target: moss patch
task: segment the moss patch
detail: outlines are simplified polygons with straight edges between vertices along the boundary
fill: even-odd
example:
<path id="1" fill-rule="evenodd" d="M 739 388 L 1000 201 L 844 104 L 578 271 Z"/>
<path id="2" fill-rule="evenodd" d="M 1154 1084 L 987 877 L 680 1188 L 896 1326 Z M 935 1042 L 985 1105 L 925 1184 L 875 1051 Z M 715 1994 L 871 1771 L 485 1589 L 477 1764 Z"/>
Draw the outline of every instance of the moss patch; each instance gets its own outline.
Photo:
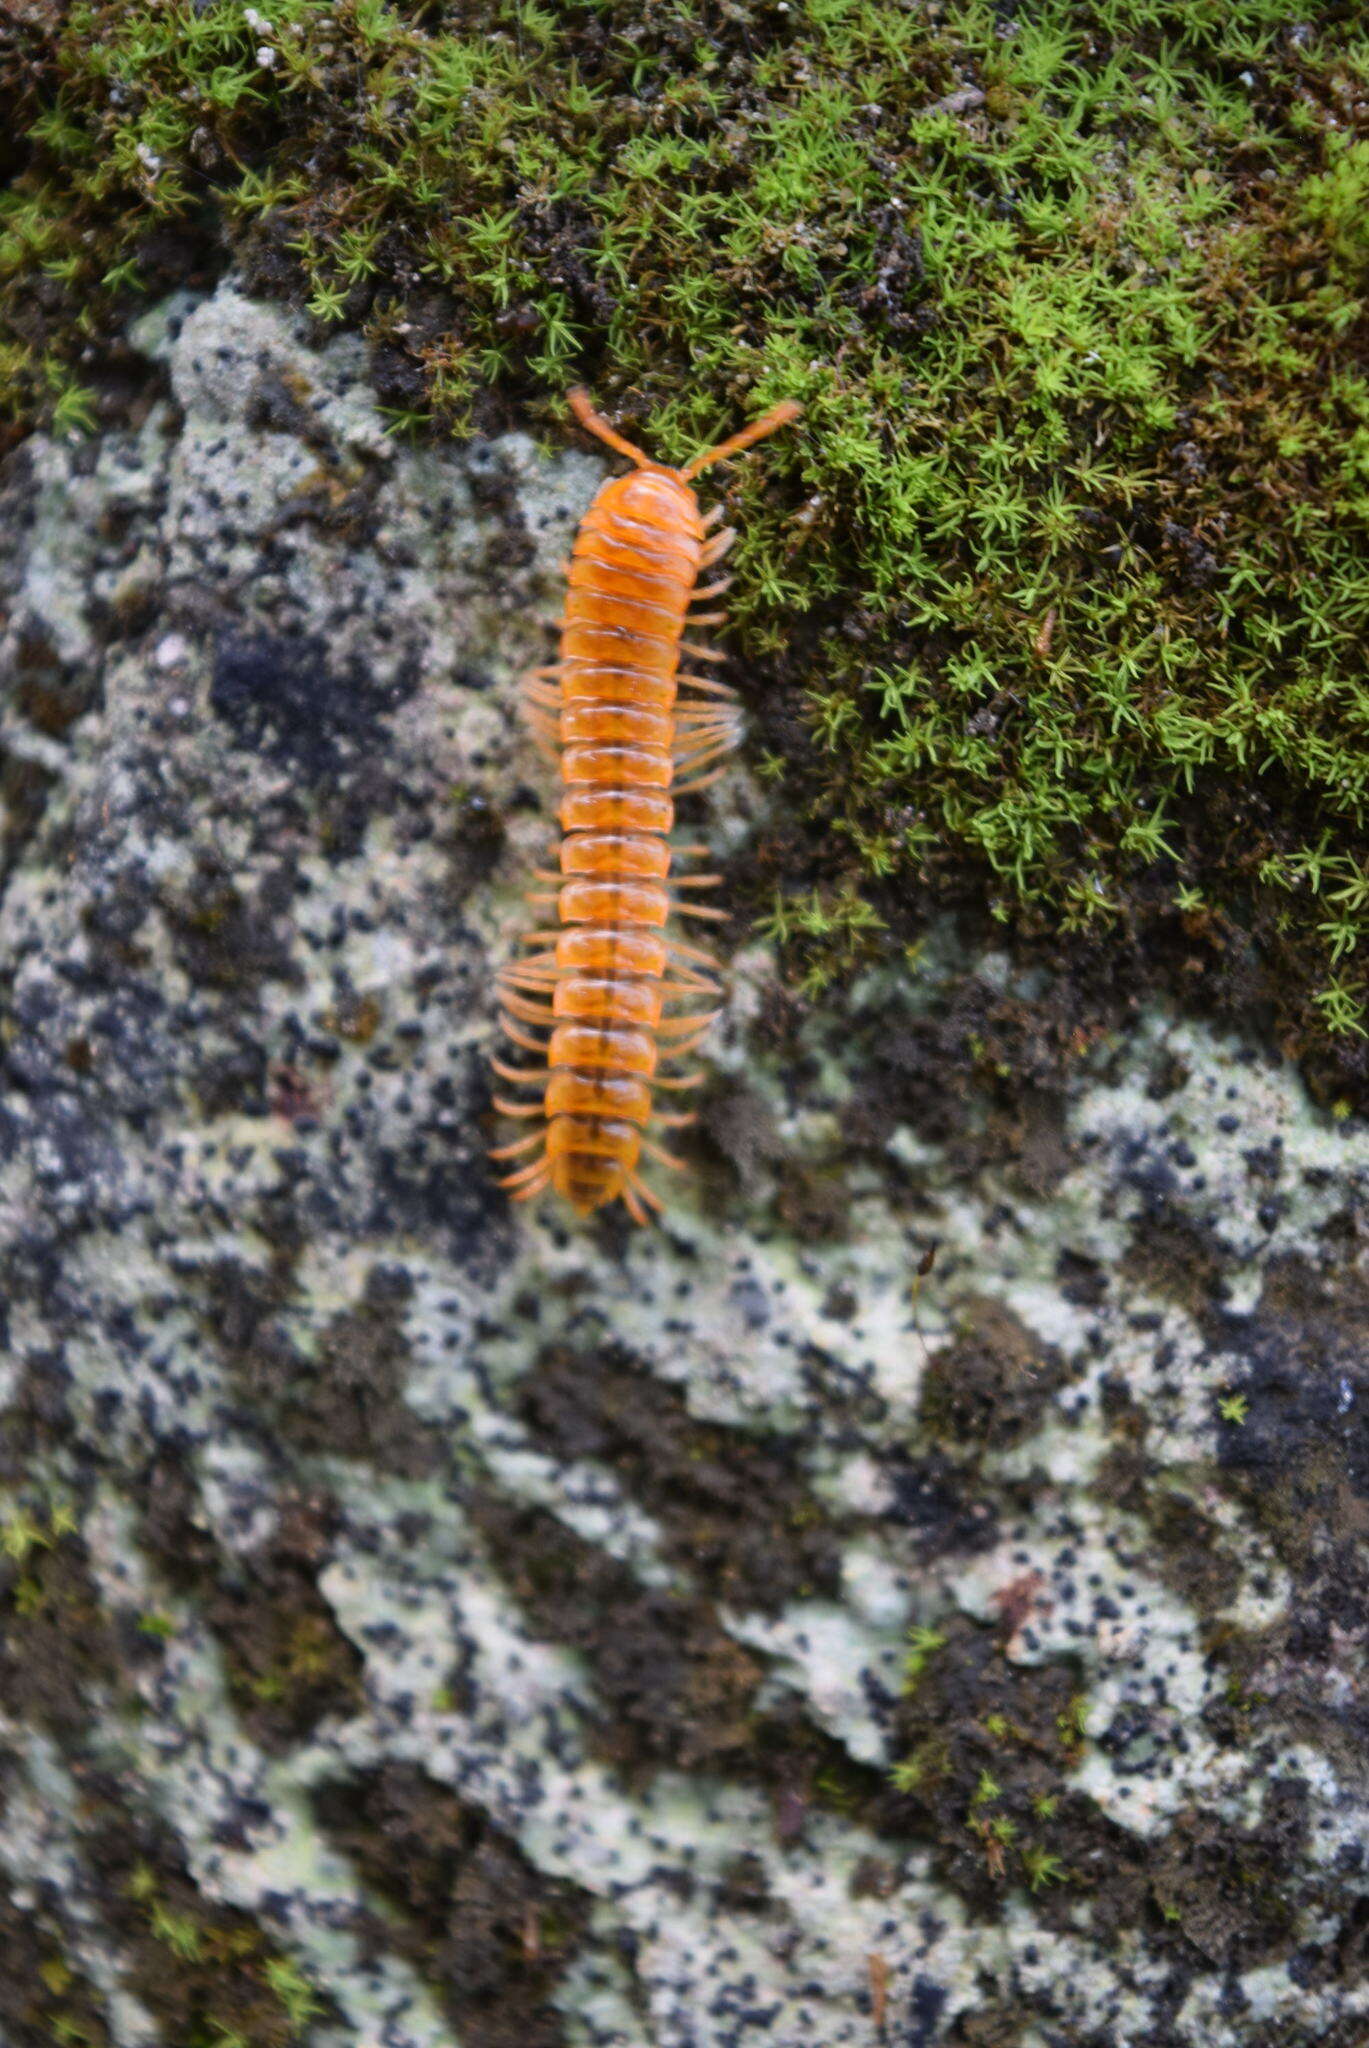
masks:
<path id="1" fill-rule="evenodd" d="M 58 2048 L 106 2048 L 109 2036 L 101 2014 L 98 1992 L 65 1954 L 59 1936 L 27 1905 L 17 1903 L 8 1887 L 0 1884 L 0 2026 L 6 2039 L 23 2048 L 30 2044 L 58 2044 Z"/>
<path id="2" fill-rule="evenodd" d="M 331 1549 L 332 1528 L 327 1497 L 316 1491 L 287 1498 L 275 1539 L 243 1559 L 226 1554 L 206 1531 L 189 1477 L 168 1459 L 150 1472 L 143 1540 L 177 1592 L 193 1599 L 222 1647 L 230 1696 L 249 1733 L 266 1749 L 280 1752 L 308 1735 L 326 1715 L 345 1718 L 357 1712 L 362 1704 L 361 1656 L 341 1632 L 315 1580 Z M 149 1614 L 140 1625 L 152 1642 L 176 1629 L 171 1619 Z"/>
<path id="3" fill-rule="evenodd" d="M 1026 1671 L 1009 1663 L 994 1633 L 955 1616 L 941 1630 L 916 1633 L 908 1663 L 908 1682 L 895 1719 L 900 1759 L 893 1770 L 893 1820 L 935 1841 L 939 1873 L 979 1911 L 992 1912 L 1007 1889 L 1026 1889 L 1036 1896 L 1038 1915 L 1050 1922 L 1061 1916 L 1055 1901 L 1060 1893 L 1107 1890 L 1110 1921 L 1130 1926 L 1145 1914 L 1145 1856 L 1137 1843 L 1065 1783 L 1079 1753 L 1079 1673 L 1060 1663 Z"/>
<path id="4" fill-rule="evenodd" d="M 558 1979 L 584 1936 L 592 1902 L 578 1887 L 542 1876 L 484 1814 L 409 1767 L 391 1765 L 362 1777 L 328 1783 L 314 1796 L 315 1815 L 338 1847 L 355 1859 L 364 1879 L 401 1918 L 383 1936 L 425 1974 L 467 2048 L 556 2048 L 566 2036 L 550 2000 Z"/>
<path id="5" fill-rule="evenodd" d="M 292 1258 L 282 1249 L 265 1273 L 227 1259 L 210 1274 L 205 1327 L 253 1408 L 262 1407 L 282 1436 L 303 1452 L 362 1458 L 411 1477 L 431 1472 L 438 1456 L 435 1439 L 402 1399 L 408 1349 L 402 1326 L 411 1283 L 400 1268 L 373 1266 L 356 1304 L 337 1313 L 307 1347 L 296 1339 Z M 273 1103 L 283 1111 L 302 1103 L 302 1078 L 295 1069 L 281 1067 L 272 1074 Z M 358 1006 L 353 1023 L 345 1015 L 337 1022 L 353 1036 L 369 1014 Z"/>
<path id="6" fill-rule="evenodd" d="M 124 1950 L 127 1986 L 153 2015 L 164 2039 L 195 2048 L 287 2048 L 308 2038 L 313 2020 L 336 2016 L 326 1996 L 246 1915 L 205 1898 L 191 1879 L 170 1835 L 162 1827 L 126 1812 L 110 1784 L 92 1786 L 91 1858 L 100 1890 L 102 1917 Z"/>
<path id="7" fill-rule="evenodd" d="M 65 1502 L 21 1494 L 0 1504 L 0 1691 L 12 1712 L 29 1718 L 61 1740 L 83 1730 L 104 1688 L 118 1683 L 119 1644 L 91 1577 L 75 1510 Z"/>
<path id="8" fill-rule="evenodd" d="M 13 417 L 80 432 L 107 398 L 99 344 L 135 294 L 204 276 L 231 248 L 256 286 L 294 291 L 321 324 L 363 322 L 396 426 L 470 429 L 529 409 L 564 432 L 563 387 L 582 376 L 665 456 L 678 457 L 742 411 L 784 394 L 804 400 L 806 423 L 729 487 L 743 527 L 737 600 L 746 651 L 763 676 L 761 769 L 784 784 L 794 841 L 752 894 L 812 991 L 912 930 L 926 896 L 965 891 L 1007 927 L 1163 939 L 1179 965 L 1255 944 L 1264 995 L 1300 1044 L 1344 1040 L 1342 1066 L 1369 1074 L 1364 953 L 1369 897 L 1360 848 L 1369 776 L 1361 645 L 1368 608 L 1369 386 L 1363 357 L 1369 143 L 1356 137 L 1369 58 L 1349 10 L 1308 25 L 1296 0 L 1055 0 L 1010 19 L 979 0 L 915 7 L 842 0 L 701 10 L 683 0 L 385 7 L 380 0 L 280 0 L 255 27 L 235 0 L 153 7 L 85 0 L 31 9 L 5 45 L 13 180 L 0 205 L 0 386 Z"/>
<path id="9" fill-rule="evenodd" d="M 781 1699 L 766 1712 L 757 1704 L 768 1662 L 732 1640 L 708 1600 L 641 1586 L 630 1572 L 540 1509 L 521 1507 L 486 1488 L 466 1503 L 494 1559 L 538 1635 L 573 1647 L 584 1656 L 607 1712 L 590 1734 L 595 1750 L 630 1779 L 648 1778 L 663 1767 L 699 1768 L 764 1787 L 772 1802 L 775 1838 L 782 1844 L 798 1841 L 814 1809 L 903 1835 L 903 1816 L 889 1813 L 888 1791 L 878 1771 L 853 1760 L 838 1740 L 813 1724 L 796 1702 Z M 739 1909 L 762 1910 L 766 1902 L 740 1871 L 733 1874 Z"/>
<path id="10" fill-rule="evenodd" d="M 836 1595 L 840 1581 L 839 1543 L 829 1517 L 778 1440 L 721 1429 L 691 1416 L 679 1394 L 622 1359 L 584 1356 L 560 1348 L 543 1356 L 522 1387 L 519 1408 L 538 1442 L 565 1460 L 586 1457 L 613 1465 L 634 1497 L 662 1522 L 666 1553 L 709 1597 L 735 1607 L 773 1611 L 792 1600 Z"/>
<path id="11" fill-rule="evenodd" d="M 1049 1400 L 1069 1376 L 1059 1353 L 1035 1340 L 1011 1310 L 990 1299 L 966 1302 L 961 1325 L 951 1342 L 934 1353 L 927 1367 L 918 1418 L 934 1441 L 969 1447 L 1003 1447 L 1019 1441 L 1040 1424 Z"/>
<path id="12" fill-rule="evenodd" d="M 707 1602 L 672 1592 L 642 1588 L 628 1571 L 540 1509 L 521 1508 L 488 1490 L 472 1497 L 467 1505 L 498 1566 L 537 1633 L 574 1647 L 585 1656 L 607 1711 L 595 1735 L 604 1757 L 629 1773 L 670 1765 L 714 1768 L 742 1757 L 752 1740 L 752 1708 L 765 1671 L 760 1661 L 725 1634 Z"/>

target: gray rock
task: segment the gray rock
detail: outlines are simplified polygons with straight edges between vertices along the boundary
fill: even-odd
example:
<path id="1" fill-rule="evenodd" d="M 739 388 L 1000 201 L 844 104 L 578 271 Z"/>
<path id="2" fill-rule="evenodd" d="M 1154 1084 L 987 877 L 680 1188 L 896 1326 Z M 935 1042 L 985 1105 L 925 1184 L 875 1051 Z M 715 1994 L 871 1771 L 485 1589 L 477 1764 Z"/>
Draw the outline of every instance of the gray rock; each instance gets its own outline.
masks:
<path id="1" fill-rule="evenodd" d="M 491 973 L 526 920 L 521 890 L 551 821 L 545 772 L 517 727 L 513 678 L 542 648 L 562 554 L 601 468 L 525 437 L 418 451 L 387 439 L 355 341 L 318 348 L 284 314 L 230 289 L 159 308 L 133 334 L 166 383 L 139 424 L 96 443 L 30 440 L 3 475 L 4 1000 L 0 1196 L 4 1259 L 0 1907 L 16 1972 L 0 1957 L 0 2021 L 44 1962 L 47 2007 L 123 2048 L 205 2035 L 369 2048 L 491 2048 L 495 2042 L 823 2048 L 887 2041 L 1243 2048 L 1359 2040 L 1369 2023 L 1365 1841 L 1366 1133 L 1336 1123 L 1264 1052 L 1159 1012 L 1064 1064 L 1054 1093 L 990 1075 L 961 1011 L 1031 1033 L 1060 996 L 935 930 L 917 963 L 863 980 L 776 1043 L 777 968 L 762 947 L 737 956 L 702 1167 L 648 1234 L 508 1208 L 486 1169 Z M 740 844 L 763 803 L 741 769 L 720 791 L 711 829 Z"/>

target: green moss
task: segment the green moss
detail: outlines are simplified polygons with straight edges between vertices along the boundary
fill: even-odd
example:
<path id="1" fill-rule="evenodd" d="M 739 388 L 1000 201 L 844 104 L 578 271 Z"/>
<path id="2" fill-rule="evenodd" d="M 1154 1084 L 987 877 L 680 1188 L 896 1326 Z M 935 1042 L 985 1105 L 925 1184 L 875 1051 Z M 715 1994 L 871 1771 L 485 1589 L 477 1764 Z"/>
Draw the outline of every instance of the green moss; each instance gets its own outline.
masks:
<path id="1" fill-rule="evenodd" d="M 92 348 L 116 310 L 229 243 L 256 281 L 294 290 L 320 323 L 364 322 L 393 424 L 465 432 L 513 404 L 564 433 L 563 388 L 582 377 L 669 458 L 782 394 L 803 399 L 805 426 L 736 474 L 741 644 L 796 710 L 763 758 L 810 837 L 780 873 L 768 928 L 794 946 L 811 991 L 910 934 L 918 903 L 968 879 L 999 921 L 1018 929 L 1161 930 L 1221 953 L 1231 932 L 1252 934 L 1288 1018 L 1353 1050 L 1365 1027 L 1369 883 L 1359 849 L 1369 787 L 1369 705 L 1361 652 L 1369 603 L 1369 383 L 1362 367 L 1369 145 L 1346 138 L 1369 59 L 1350 14 L 1309 28 L 1297 0 L 1051 0 L 1010 22 L 987 4 L 747 0 L 708 25 L 684 0 L 386 7 L 373 0 L 279 0 L 268 31 L 249 30 L 237 0 L 134 6 L 87 0 L 21 51 L 28 140 L 0 214 L 0 384 L 15 414 L 78 432 L 100 414 Z"/>
<path id="2" fill-rule="evenodd" d="M 277 1952 L 259 1928 L 244 1916 L 203 1899 L 179 1869 L 159 1869 L 139 1858 L 123 1877 L 121 1890 L 129 1904 L 115 1912 L 133 1952 L 133 1977 L 140 1992 L 189 2048 L 234 2048 L 237 2043 L 252 2043 L 254 2048 L 288 2048 L 307 2037 L 312 2021 L 329 2010 L 294 1960 Z"/>

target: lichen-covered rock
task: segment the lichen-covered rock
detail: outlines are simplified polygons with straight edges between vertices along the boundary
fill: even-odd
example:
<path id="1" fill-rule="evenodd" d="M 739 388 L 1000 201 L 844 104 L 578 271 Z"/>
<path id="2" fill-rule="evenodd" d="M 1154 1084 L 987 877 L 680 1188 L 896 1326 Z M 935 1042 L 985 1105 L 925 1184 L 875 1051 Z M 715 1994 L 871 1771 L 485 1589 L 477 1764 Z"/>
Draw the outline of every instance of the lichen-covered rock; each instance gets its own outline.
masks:
<path id="1" fill-rule="evenodd" d="M 30 439 L 3 472 L 4 1089 L 0 1118 L 5 1333 L 0 1611 L 0 2033 L 6 2040 L 384 2048 L 933 2044 L 1352 2048 L 1369 2027 L 1365 1636 L 1369 1285 L 1363 1253 L 1369 1136 L 1322 1113 L 1267 1053 L 1158 1013 L 1106 1034 L 1072 1027 L 1068 993 L 933 930 L 918 960 L 803 1011 L 756 948 L 739 954 L 695 1171 L 659 1231 L 508 1210 L 486 1171 L 491 970 L 524 918 L 520 889 L 549 819 L 543 771 L 516 728 L 511 678 L 539 648 L 559 560 L 600 469 L 524 439 L 413 451 L 385 437 L 357 343 L 316 348 L 283 314 L 231 290 L 167 304 L 133 331 L 148 381 L 128 428 L 97 441 Z M 738 770 L 709 828 L 736 849 L 769 803 Z"/>

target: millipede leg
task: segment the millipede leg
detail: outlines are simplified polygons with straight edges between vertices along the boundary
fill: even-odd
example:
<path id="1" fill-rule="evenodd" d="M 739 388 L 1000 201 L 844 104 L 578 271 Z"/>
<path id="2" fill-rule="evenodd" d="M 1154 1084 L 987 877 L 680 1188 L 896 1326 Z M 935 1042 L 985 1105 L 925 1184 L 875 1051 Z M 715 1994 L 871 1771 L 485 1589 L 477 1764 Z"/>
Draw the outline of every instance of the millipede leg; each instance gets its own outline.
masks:
<path id="1" fill-rule="evenodd" d="M 677 756 L 675 761 L 676 771 L 684 771 L 687 775 L 694 770 L 703 767 L 734 751 L 738 743 L 736 739 L 728 738 L 727 740 L 715 743 L 698 753 Z"/>
<path id="2" fill-rule="evenodd" d="M 730 921 L 730 913 L 709 906 L 689 904 L 675 904 L 676 915 L 697 918 L 720 922 Z"/>
<path id="3" fill-rule="evenodd" d="M 546 1044 L 535 1039 L 531 1035 L 520 1030 L 507 1015 L 501 1014 L 500 1022 L 506 1034 L 517 1044 L 526 1049 L 545 1057 L 547 1050 Z"/>
<path id="4" fill-rule="evenodd" d="M 689 685 L 708 693 L 736 701 L 739 695 L 735 689 L 712 678 L 690 674 L 680 674 L 676 680 L 683 685 Z"/>
<path id="5" fill-rule="evenodd" d="M 721 964 L 716 957 L 703 949 L 673 938 L 666 941 L 668 949 L 682 958 L 694 961 L 716 972 L 721 972 Z"/>
<path id="6" fill-rule="evenodd" d="M 514 1068 L 492 1056 L 490 1060 L 491 1069 L 502 1078 L 520 1084 L 536 1084 L 544 1087 L 547 1079 L 547 1070 L 545 1066 L 534 1070 Z M 539 1051 L 545 1050 L 538 1046 Z"/>
<path id="7" fill-rule="evenodd" d="M 659 1213 L 664 1211 L 664 1203 L 636 1173 L 628 1175 L 625 1185 L 631 1188 L 636 1195 Z"/>
<path id="8" fill-rule="evenodd" d="M 700 555 L 700 567 L 711 567 L 728 553 L 737 539 L 736 529 L 723 528 L 707 543 Z"/>
<path id="9" fill-rule="evenodd" d="M 731 724 L 708 726 L 697 723 L 680 721 L 677 743 L 678 751 L 673 758 L 677 767 L 713 748 L 729 753 L 740 745 L 741 733 Z"/>
<path id="10" fill-rule="evenodd" d="M 726 660 L 727 656 L 725 650 L 705 646 L 682 639 L 679 644 L 681 652 L 689 654 L 693 657 L 716 661 Z M 690 620 L 691 625 L 702 621 Z"/>
<path id="11" fill-rule="evenodd" d="M 495 1095 L 492 1099 L 494 1108 L 507 1117 L 518 1119 L 540 1117 L 545 1114 L 544 1101 L 530 1103 L 515 1103 L 511 1099 Z"/>
<path id="12" fill-rule="evenodd" d="M 644 1135 L 641 1139 L 642 1149 L 654 1159 L 674 1171 L 686 1171 L 688 1162 L 669 1152 Z"/>
<path id="13" fill-rule="evenodd" d="M 545 1160 L 540 1159 L 532 1162 L 501 1179 L 499 1184 L 506 1188 L 525 1186 L 530 1182 L 547 1176 L 547 1168 Z"/>
<path id="14" fill-rule="evenodd" d="M 632 1220 L 640 1226 L 647 1227 L 652 1219 L 641 1201 L 636 1187 L 629 1178 L 624 1181 L 621 1191 L 622 1198 Z"/>
<path id="15" fill-rule="evenodd" d="M 505 1160 L 524 1154 L 545 1144 L 545 1132 L 539 1131 L 511 1143 L 491 1150 L 488 1155 L 492 1160 Z"/>
<path id="16" fill-rule="evenodd" d="M 680 888 L 710 888 L 720 886 L 724 877 L 714 873 L 704 875 L 678 876 L 673 879 L 673 886 Z"/>
<path id="17" fill-rule="evenodd" d="M 678 1113 L 668 1113 L 656 1110 L 652 1120 L 664 1128 L 685 1128 L 698 1122 L 698 1112 Z"/>
<path id="18" fill-rule="evenodd" d="M 711 726 L 719 731 L 738 732 L 740 728 L 738 713 L 730 704 L 707 701 L 697 703 L 687 701 L 677 706 L 677 725 L 690 729 L 706 729 Z"/>
<path id="19" fill-rule="evenodd" d="M 508 1016 L 516 1017 L 523 1021 L 550 1025 L 554 1013 L 550 1005 L 532 1003 L 510 991 L 504 990 L 501 996 Z"/>
<path id="20" fill-rule="evenodd" d="M 658 984 L 663 996 L 670 998 L 722 994 L 721 986 L 715 979 L 692 975 L 689 979 L 663 980 Z"/>
<path id="21" fill-rule="evenodd" d="M 737 745 L 742 737 L 741 725 L 736 713 L 730 707 L 708 705 L 690 708 L 677 716 L 678 748 L 677 759 L 706 740 L 713 739 L 728 745 Z"/>
<path id="22" fill-rule="evenodd" d="M 664 1050 L 664 1056 L 672 1059 L 689 1055 L 699 1050 L 708 1038 L 714 1020 L 710 1019 L 708 1025 L 700 1030 L 693 1038 L 684 1039 Z M 666 1085 L 654 1076 L 653 1085 L 660 1086 Z"/>
<path id="23" fill-rule="evenodd" d="M 548 952 L 532 957 L 509 962 L 498 971 L 497 979 L 501 980 L 507 977 L 521 977 L 531 975 L 541 975 L 555 971 L 555 955 Z"/>
<path id="24" fill-rule="evenodd" d="M 695 588 L 691 598 L 691 602 L 705 601 L 721 595 L 731 588 L 735 580 L 732 576 L 726 576 L 707 586 Z M 721 515 L 722 507 L 714 508 L 713 520 Z M 708 520 L 703 523 L 707 526 Z"/>
<path id="25" fill-rule="evenodd" d="M 691 1074 L 680 1076 L 662 1076 L 659 1072 L 653 1077 L 652 1084 L 653 1088 L 674 1092 L 684 1091 L 703 1085 L 708 1077 L 701 1069 Z M 673 1057 L 680 1048 L 672 1048 L 669 1056 Z"/>
<path id="26" fill-rule="evenodd" d="M 543 1167 L 535 1178 L 512 1193 L 512 1199 L 519 1202 L 531 1199 L 545 1190 L 550 1183 L 549 1169 Z"/>
<path id="27" fill-rule="evenodd" d="M 674 1035 L 681 1032 L 687 1033 L 697 1028 L 701 1033 L 722 1014 L 721 1008 L 705 1013 L 695 1013 L 688 1016 L 671 1018 L 663 1018 L 658 1028 L 658 1035 Z"/>
<path id="28" fill-rule="evenodd" d="M 535 992 L 549 992 L 556 987 L 559 977 L 554 974 L 502 970 L 496 979 L 499 989 L 521 989 Z"/>
<path id="29" fill-rule="evenodd" d="M 674 783 L 674 792 L 675 796 L 695 794 L 715 784 L 728 771 L 725 763 L 701 777 L 686 783 Z"/>

